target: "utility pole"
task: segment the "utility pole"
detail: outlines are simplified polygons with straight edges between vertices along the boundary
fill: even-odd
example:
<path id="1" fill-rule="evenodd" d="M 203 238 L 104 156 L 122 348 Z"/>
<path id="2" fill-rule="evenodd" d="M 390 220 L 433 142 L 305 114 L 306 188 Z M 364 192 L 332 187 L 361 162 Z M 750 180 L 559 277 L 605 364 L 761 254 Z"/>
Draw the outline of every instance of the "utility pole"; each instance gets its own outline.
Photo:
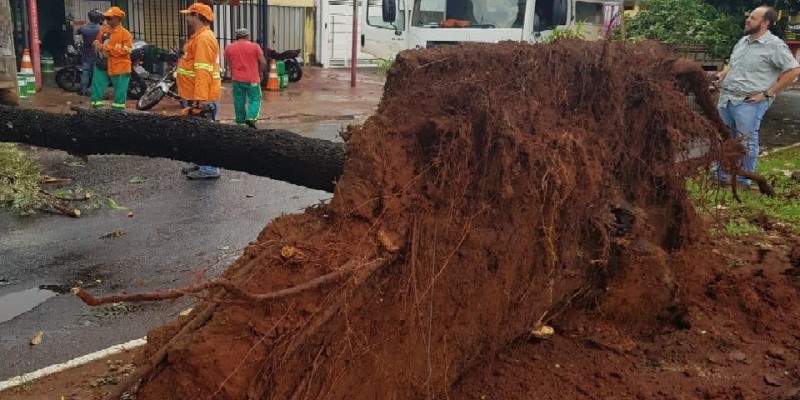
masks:
<path id="1" fill-rule="evenodd" d="M 356 87 L 356 75 L 357 63 L 358 41 L 358 10 L 359 0 L 353 0 L 353 8 L 352 31 L 352 38 L 351 61 L 351 76 L 350 87 Z"/>

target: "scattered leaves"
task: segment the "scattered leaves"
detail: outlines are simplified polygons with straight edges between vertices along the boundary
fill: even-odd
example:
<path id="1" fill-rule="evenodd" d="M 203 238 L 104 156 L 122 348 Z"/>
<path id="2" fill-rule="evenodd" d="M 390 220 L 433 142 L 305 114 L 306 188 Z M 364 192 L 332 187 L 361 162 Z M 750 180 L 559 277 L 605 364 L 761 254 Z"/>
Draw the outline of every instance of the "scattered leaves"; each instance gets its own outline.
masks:
<path id="1" fill-rule="evenodd" d="M 114 199 L 110 198 L 106 198 L 104 201 L 105 205 L 114 210 L 122 210 L 127 209 L 127 208 L 118 204 Z"/>
<path id="2" fill-rule="evenodd" d="M 130 179 L 129 183 L 136 184 L 141 184 L 147 182 L 148 178 L 143 176 L 136 176 L 131 179 Z"/>
<path id="3" fill-rule="evenodd" d="M 40 183 L 43 177 L 39 166 L 14 144 L 0 143 L 0 206 L 5 206 L 13 208 L 24 214 L 30 214 L 45 204 L 40 195 Z"/>

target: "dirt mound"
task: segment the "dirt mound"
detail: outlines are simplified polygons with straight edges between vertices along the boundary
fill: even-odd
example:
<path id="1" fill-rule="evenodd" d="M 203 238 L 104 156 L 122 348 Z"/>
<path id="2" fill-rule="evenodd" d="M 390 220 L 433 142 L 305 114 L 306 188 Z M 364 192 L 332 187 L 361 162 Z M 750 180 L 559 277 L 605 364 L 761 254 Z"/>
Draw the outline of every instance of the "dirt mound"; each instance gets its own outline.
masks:
<path id="1" fill-rule="evenodd" d="M 148 347 L 156 368 L 142 380 L 138 399 L 376 399 L 446 398 L 464 372 L 492 361 L 498 352 L 544 325 L 558 324 L 559 318 L 578 311 L 596 322 L 637 334 L 650 334 L 687 327 L 679 283 L 684 269 L 676 268 L 673 256 L 699 237 L 699 223 L 685 194 L 685 178 L 709 162 L 704 158 L 687 159 L 687 149 L 699 143 L 709 143 L 715 151 L 720 128 L 701 68 L 675 59 L 656 46 L 561 41 L 551 45 L 475 44 L 401 53 L 389 73 L 380 109 L 364 125 L 350 129 L 345 170 L 331 203 L 273 221 L 224 276 L 243 290 L 260 294 L 288 288 L 325 276 L 332 278 L 309 289 L 278 300 L 253 301 L 215 291 L 192 315 L 151 333 Z M 698 113 L 686 99 L 685 89 L 693 91 L 707 118 Z"/>

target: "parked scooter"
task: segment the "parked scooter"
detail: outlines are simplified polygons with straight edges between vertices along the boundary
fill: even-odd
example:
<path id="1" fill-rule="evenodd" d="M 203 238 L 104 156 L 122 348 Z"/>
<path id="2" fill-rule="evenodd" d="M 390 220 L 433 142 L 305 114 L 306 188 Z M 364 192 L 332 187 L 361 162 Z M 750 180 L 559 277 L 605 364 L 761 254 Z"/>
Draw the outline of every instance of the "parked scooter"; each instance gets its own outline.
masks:
<path id="1" fill-rule="evenodd" d="M 78 92 L 80 89 L 80 83 L 82 71 L 82 57 L 80 52 L 74 45 L 68 45 L 66 49 L 65 56 L 66 65 L 57 72 L 55 76 L 55 81 L 58 87 L 70 92 Z"/>
<path id="2" fill-rule="evenodd" d="M 267 59 L 273 59 L 277 61 L 284 61 L 285 68 L 290 82 L 296 82 L 302 79 L 303 73 L 302 67 L 303 59 L 300 57 L 301 51 L 300 49 L 286 51 L 279 53 L 272 49 L 268 49 L 267 54 Z"/>
<path id="3" fill-rule="evenodd" d="M 166 55 L 166 60 L 170 68 L 166 70 L 162 78 L 149 86 L 143 95 L 138 100 L 136 106 L 137 110 L 144 111 L 151 109 L 156 105 L 166 96 L 179 101 L 183 101 L 178 92 L 175 75 L 177 70 L 177 63 L 178 55 L 173 52 Z"/>
<path id="4" fill-rule="evenodd" d="M 67 65 L 59 70 L 56 74 L 55 79 L 57 85 L 65 91 L 76 92 L 80 90 L 80 81 L 82 73 L 82 57 L 80 52 L 74 45 L 68 45 L 65 54 Z M 147 89 L 147 85 L 144 79 L 148 74 L 141 64 L 145 56 L 147 45 L 146 41 L 134 41 L 131 56 L 132 68 L 130 80 L 128 88 L 128 98 L 135 100 L 140 99 Z"/>

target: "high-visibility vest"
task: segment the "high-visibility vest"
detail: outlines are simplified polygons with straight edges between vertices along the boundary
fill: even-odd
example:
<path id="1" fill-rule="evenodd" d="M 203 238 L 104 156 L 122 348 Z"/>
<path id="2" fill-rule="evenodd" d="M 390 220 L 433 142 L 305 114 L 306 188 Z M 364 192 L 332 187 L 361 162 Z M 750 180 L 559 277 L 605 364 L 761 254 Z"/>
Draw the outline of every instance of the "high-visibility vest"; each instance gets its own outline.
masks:
<path id="1" fill-rule="evenodd" d="M 101 28 L 98 34 L 97 39 L 102 45 L 101 49 L 108 55 L 108 62 L 107 73 L 111 76 L 123 74 L 131 72 L 131 62 L 130 55 L 132 51 L 133 41 L 131 33 L 120 24 L 116 29 L 112 30 L 110 26 L 106 25 Z"/>
<path id="2" fill-rule="evenodd" d="M 184 47 L 184 55 L 179 61 L 177 67 L 177 81 L 179 95 L 186 100 L 195 101 L 214 101 L 219 99 L 220 95 L 221 82 L 220 67 L 218 63 L 219 48 L 217 40 L 209 27 L 205 26 L 194 33 Z"/>

